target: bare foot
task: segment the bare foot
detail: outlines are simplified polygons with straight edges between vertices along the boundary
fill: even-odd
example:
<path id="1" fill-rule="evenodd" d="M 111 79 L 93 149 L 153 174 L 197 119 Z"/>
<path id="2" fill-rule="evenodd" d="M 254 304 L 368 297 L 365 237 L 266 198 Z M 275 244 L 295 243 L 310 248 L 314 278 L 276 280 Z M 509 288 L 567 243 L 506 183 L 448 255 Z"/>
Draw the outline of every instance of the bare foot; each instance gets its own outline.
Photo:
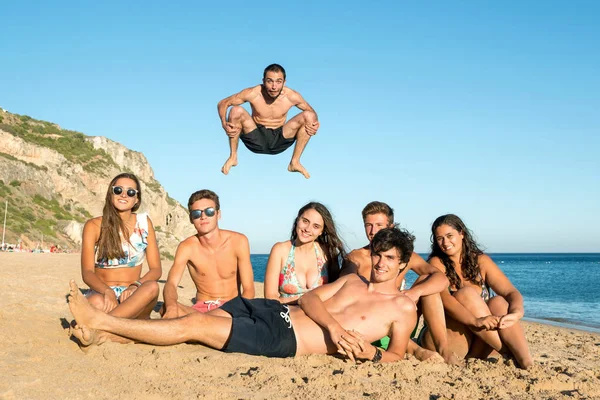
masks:
<path id="1" fill-rule="evenodd" d="M 229 157 L 223 166 L 221 170 L 223 174 L 227 175 L 232 167 L 236 166 L 238 165 L 237 158 L 238 157 Z"/>
<path id="2" fill-rule="evenodd" d="M 293 172 L 298 172 L 302 174 L 306 179 L 310 179 L 310 175 L 306 169 L 298 162 L 291 162 L 288 166 L 288 171 Z"/>
<path id="3" fill-rule="evenodd" d="M 70 328 L 71 335 L 75 337 L 79 343 L 80 348 L 85 351 L 92 345 L 100 345 L 103 341 L 100 340 L 100 336 L 96 330 L 90 329 L 85 326 L 75 325 Z"/>
<path id="4" fill-rule="evenodd" d="M 89 303 L 87 299 L 80 291 L 73 279 L 69 283 L 70 288 L 68 298 L 69 307 L 72 314 L 76 321 L 77 325 L 89 328 L 96 328 L 99 317 L 105 313 L 96 309 Z"/>

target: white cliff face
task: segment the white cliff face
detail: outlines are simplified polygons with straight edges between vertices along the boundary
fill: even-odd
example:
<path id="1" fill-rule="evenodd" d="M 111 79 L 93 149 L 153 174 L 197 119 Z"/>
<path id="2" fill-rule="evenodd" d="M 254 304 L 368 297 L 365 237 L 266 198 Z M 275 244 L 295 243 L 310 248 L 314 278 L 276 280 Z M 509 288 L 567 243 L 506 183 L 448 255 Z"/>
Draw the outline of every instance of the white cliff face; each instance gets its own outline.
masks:
<path id="1" fill-rule="evenodd" d="M 138 178 L 144 181 L 149 182 L 154 181 L 154 174 L 146 158 L 142 153 L 130 150 L 118 143 L 104 137 L 97 136 L 87 138 L 92 144 L 94 148 L 103 150 L 111 156 L 117 165 L 122 166 L 123 170 L 133 171 Z"/>
<path id="2" fill-rule="evenodd" d="M 20 186 L 13 188 L 23 194 L 25 199 L 32 199 L 36 194 L 48 200 L 56 199 L 61 206 L 69 205 L 72 209 L 81 208 L 93 216 L 101 216 L 108 186 L 112 178 L 122 172 L 133 172 L 141 180 L 142 202 L 139 212 L 148 212 L 154 225 L 160 227 L 159 239 L 161 251 L 173 254 L 178 243 L 195 232 L 188 219 L 187 211 L 180 203 L 170 198 L 162 186 L 155 180 L 153 171 L 143 154 L 128 149 L 122 145 L 103 137 L 93 137 L 85 138 L 97 149 L 102 149 L 115 161 L 115 165 L 107 165 L 102 174 L 85 170 L 82 165 L 71 162 L 58 152 L 51 148 L 30 143 L 0 128 L 0 157 L 0 178 L 6 185 L 14 181 L 20 182 Z M 80 245 L 83 224 L 74 220 L 57 224 L 57 229 L 74 244 Z M 124 169 L 117 169 L 116 164 Z"/>

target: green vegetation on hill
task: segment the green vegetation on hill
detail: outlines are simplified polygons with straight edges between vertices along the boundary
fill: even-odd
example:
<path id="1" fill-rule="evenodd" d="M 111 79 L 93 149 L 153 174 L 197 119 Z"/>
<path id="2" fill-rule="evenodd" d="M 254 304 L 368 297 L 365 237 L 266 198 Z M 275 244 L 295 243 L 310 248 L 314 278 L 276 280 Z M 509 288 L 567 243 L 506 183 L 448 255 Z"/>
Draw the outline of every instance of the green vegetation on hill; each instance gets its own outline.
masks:
<path id="1" fill-rule="evenodd" d="M 43 234 L 49 240 L 58 239 L 61 235 L 56 226 L 59 220 L 84 222 L 92 216 L 86 210 L 81 207 L 76 207 L 68 203 L 63 206 L 59 204 L 58 200 L 54 198 L 50 200 L 36 194 L 33 198 L 28 197 L 19 190 L 20 181 L 13 181 L 7 185 L 4 181 L 0 180 L 0 199 L 2 206 L 6 200 L 8 204 L 7 224 L 6 228 L 8 233 L 7 241 L 11 242 L 15 242 L 19 236 L 23 234 L 29 237 L 34 238 L 39 237 Z M 3 215 L 4 207 L 2 207 L 2 217 Z"/>
<path id="2" fill-rule="evenodd" d="M 113 159 L 103 149 L 95 149 L 91 143 L 86 140 L 86 136 L 79 132 L 61 129 L 54 124 L 44 121 L 36 120 L 26 115 L 22 115 L 12 124 L 4 123 L 0 123 L 0 129 L 1 129 L 30 143 L 50 148 L 60 153 L 69 161 L 77 164 L 81 164 L 84 170 L 100 174 L 106 176 L 104 170 L 107 165 L 117 166 Z"/>

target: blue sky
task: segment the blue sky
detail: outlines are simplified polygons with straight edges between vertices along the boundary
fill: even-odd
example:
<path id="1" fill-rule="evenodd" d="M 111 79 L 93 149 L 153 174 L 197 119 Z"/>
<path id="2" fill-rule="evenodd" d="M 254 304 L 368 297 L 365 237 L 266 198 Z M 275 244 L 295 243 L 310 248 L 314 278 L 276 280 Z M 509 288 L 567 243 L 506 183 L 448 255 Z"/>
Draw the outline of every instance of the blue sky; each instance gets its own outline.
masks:
<path id="1" fill-rule="evenodd" d="M 225 3 L 140 1 L 62 2 L 23 1 L 0 4 L 0 105 L 9 111 L 59 123 L 61 127 L 110 138 L 146 155 L 158 179 L 173 197 L 185 204 L 192 191 L 207 187 L 220 194 L 223 213 L 221 227 L 247 233 L 254 253 L 267 253 L 274 242 L 287 239 L 298 208 L 313 199 L 329 206 L 350 249 L 365 244 L 360 211 L 371 200 L 385 201 L 395 208 L 398 221 L 417 236 L 416 250 L 428 251 L 430 225 L 437 216 L 451 212 L 460 215 L 489 252 L 539 252 L 600 251 L 597 229 L 600 224 L 600 167 L 598 159 L 600 123 L 600 28 L 597 23 L 600 5 L 593 1 L 424 2 L 356 1 L 326 5 L 316 1 L 256 3 L 230 1 Z M 228 144 L 215 109 L 218 100 L 261 81 L 263 67 L 275 61 L 287 68 L 287 86 L 299 91 L 318 113 L 322 129 L 310 142 L 301 160 L 313 177 L 309 180 L 286 171 L 292 149 L 278 156 L 256 156 L 240 145 L 239 165 L 226 177 L 219 171 L 228 154 Z"/>

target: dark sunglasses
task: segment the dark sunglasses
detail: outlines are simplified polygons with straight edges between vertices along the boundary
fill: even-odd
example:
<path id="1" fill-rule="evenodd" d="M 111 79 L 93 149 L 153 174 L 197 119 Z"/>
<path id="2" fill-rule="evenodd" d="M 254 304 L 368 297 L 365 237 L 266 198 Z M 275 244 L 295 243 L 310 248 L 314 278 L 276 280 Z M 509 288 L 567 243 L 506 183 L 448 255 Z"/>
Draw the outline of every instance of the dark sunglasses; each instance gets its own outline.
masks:
<path id="1" fill-rule="evenodd" d="M 120 195 L 123 193 L 124 189 L 123 187 L 119 186 L 112 186 L 112 191 L 114 195 Z M 135 197 L 138 193 L 139 191 L 132 188 L 130 188 L 126 190 L 126 193 L 128 197 Z"/>
<path id="2" fill-rule="evenodd" d="M 213 207 L 209 207 L 203 210 L 192 210 L 190 214 L 193 220 L 197 219 L 201 217 L 203 213 L 208 217 L 213 217 L 216 213 L 216 209 Z"/>

